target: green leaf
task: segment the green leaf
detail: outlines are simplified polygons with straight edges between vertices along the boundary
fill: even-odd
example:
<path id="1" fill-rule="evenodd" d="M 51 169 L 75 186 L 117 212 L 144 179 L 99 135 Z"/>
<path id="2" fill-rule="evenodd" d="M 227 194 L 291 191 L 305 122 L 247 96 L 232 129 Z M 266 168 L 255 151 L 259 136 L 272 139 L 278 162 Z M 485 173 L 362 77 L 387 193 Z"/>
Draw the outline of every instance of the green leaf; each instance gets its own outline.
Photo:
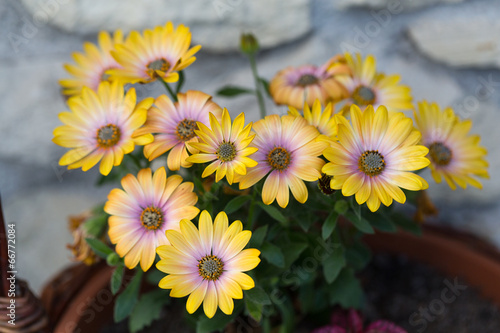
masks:
<path id="1" fill-rule="evenodd" d="M 342 269 L 346 265 L 343 249 L 340 247 L 333 250 L 331 254 L 327 257 L 325 259 L 322 264 L 323 264 L 323 271 L 326 282 L 330 284 L 337 278 Z"/>
<path id="2" fill-rule="evenodd" d="M 360 283 L 356 277 L 353 270 L 349 268 L 345 268 L 347 269 L 343 269 L 337 278 L 331 285 L 329 289 L 329 296 L 331 305 L 335 305 L 340 304 L 344 308 L 351 308 L 360 309 L 363 303 L 364 294 Z"/>
<path id="3" fill-rule="evenodd" d="M 139 291 L 142 279 L 143 271 L 139 269 L 131 281 L 126 287 L 125 289 L 116 299 L 114 310 L 114 318 L 115 322 L 119 322 L 129 316 L 137 303 Z"/>
<path id="4" fill-rule="evenodd" d="M 282 225 L 286 226 L 288 225 L 288 221 L 286 217 L 275 207 L 270 205 L 265 205 L 264 203 L 260 202 L 257 204 L 271 217 L 282 224 Z"/>
<path id="5" fill-rule="evenodd" d="M 113 250 L 100 240 L 93 238 L 85 238 L 86 241 L 94 252 L 100 257 L 104 259 L 107 259 L 108 255 L 114 252 Z"/>
<path id="6" fill-rule="evenodd" d="M 284 246 L 282 246 L 285 259 L 286 267 L 289 267 L 294 261 L 298 259 L 301 253 L 308 247 L 308 243 L 300 242 L 292 242 L 294 243 L 287 244 Z"/>
<path id="7" fill-rule="evenodd" d="M 284 296 L 280 303 L 279 302 L 275 303 L 278 308 L 282 314 L 283 324 L 280 328 L 279 332 L 283 332 L 284 333 L 289 332 L 293 332 L 294 330 L 296 314 L 292 306 L 292 302 L 289 298 L 288 296 Z"/>
<path id="8" fill-rule="evenodd" d="M 223 210 L 228 215 L 240 209 L 246 202 L 251 200 L 251 196 L 247 195 L 243 196 L 238 196 L 229 201 L 226 205 Z"/>
<path id="9" fill-rule="evenodd" d="M 324 222 L 322 228 L 322 235 L 323 239 L 327 239 L 332 233 L 336 226 L 339 215 L 335 210 L 332 210 Z"/>
<path id="10" fill-rule="evenodd" d="M 254 287 L 253 289 L 247 290 L 244 291 L 244 297 L 247 298 L 256 304 L 269 305 L 271 304 L 271 300 L 267 294 L 262 288 L 258 287 Z"/>
<path id="11" fill-rule="evenodd" d="M 254 231 L 248 245 L 249 248 L 259 248 L 262 244 L 267 234 L 268 227 L 267 223 L 265 226 L 260 227 Z"/>
<path id="12" fill-rule="evenodd" d="M 259 77 L 259 81 L 263 87 L 264 91 L 265 91 L 267 96 L 270 97 L 272 97 L 270 93 L 269 85 L 269 81 L 261 77 Z"/>
<path id="13" fill-rule="evenodd" d="M 262 315 L 263 305 L 261 304 L 256 303 L 250 300 L 249 298 L 245 298 L 245 305 L 248 313 L 256 322 L 260 322 L 261 318 L 262 320 Z"/>
<path id="14" fill-rule="evenodd" d="M 261 252 L 263 257 L 269 262 L 274 265 L 280 268 L 284 268 L 285 267 L 285 263 L 284 256 L 280 248 L 277 246 L 268 242 L 264 242 L 264 243 L 261 248 Z"/>
<path id="15" fill-rule="evenodd" d="M 368 221 L 360 215 L 354 214 L 351 212 L 347 212 L 346 216 L 353 225 L 359 230 L 365 233 L 369 234 L 373 234 L 374 230 Z"/>
<path id="16" fill-rule="evenodd" d="M 373 227 L 381 231 L 388 232 L 396 232 L 397 228 L 395 224 L 391 221 L 391 219 L 383 214 L 371 214 L 369 219 L 372 226 Z"/>
<path id="17" fill-rule="evenodd" d="M 219 200 L 219 199 L 216 195 L 211 192 L 205 192 L 203 195 L 203 199 L 207 201 Z"/>
<path id="18" fill-rule="evenodd" d="M 305 232 L 308 232 L 313 223 L 316 221 L 317 217 L 316 215 L 316 211 L 312 212 L 314 211 L 307 209 L 302 209 L 304 210 L 297 211 L 295 216 L 294 219 L 300 226 Z"/>
<path id="19" fill-rule="evenodd" d="M 131 333 L 135 333 L 150 325 L 155 320 L 160 318 L 162 307 L 170 302 L 170 298 L 167 293 L 157 290 L 153 290 L 153 291 L 143 294 L 140 298 L 137 304 L 131 314 L 129 320 L 129 329 Z"/>
<path id="20" fill-rule="evenodd" d="M 356 242 L 351 246 L 346 249 L 345 257 L 347 261 L 351 266 L 357 270 L 363 269 L 369 262 L 371 258 L 372 254 L 369 248 L 360 242 Z"/>
<path id="21" fill-rule="evenodd" d="M 232 86 L 228 85 L 228 86 L 223 87 L 216 92 L 216 95 L 227 97 L 233 97 L 242 94 L 255 94 L 255 91 L 250 89 L 245 88 L 236 86 Z"/>
<path id="22" fill-rule="evenodd" d="M 235 304 L 234 312 L 230 315 L 226 315 L 220 311 L 217 311 L 213 318 L 207 318 L 204 314 L 197 322 L 196 333 L 211 333 L 217 331 L 223 331 L 226 326 L 240 313 L 243 308 L 240 302 Z"/>
<path id="23" fill-rule="evenodd" d="M 313 281 L 308 283 L 305 283 L 300 286 L 299 293 L 298 293 L 301 310 L 302 313 L 306 314 L 312 310 L 310 309 L 314 309 L 316 308 L 315 299 L 315 295 L 318 291 Z"/>
<path id="24" fill-rule="evenodd" d="M 112 275 L 110 283 L 111 291 L 113 295 L 117 295 L 116 294 L 119 290 L 122 284 L 125 267 L 122 261 L 119 265 L 117 265 Z"/>
<path id="25" fill-rule="evenodd" d="M 107 225 L 108 215 L 105 213 L 101 213 L 101 214 L 93 217 L 84 222 L 84 227 L 88 234 L 88 235 L 92 236 L 96 238 L 100 238 L 105 229 Z"/>

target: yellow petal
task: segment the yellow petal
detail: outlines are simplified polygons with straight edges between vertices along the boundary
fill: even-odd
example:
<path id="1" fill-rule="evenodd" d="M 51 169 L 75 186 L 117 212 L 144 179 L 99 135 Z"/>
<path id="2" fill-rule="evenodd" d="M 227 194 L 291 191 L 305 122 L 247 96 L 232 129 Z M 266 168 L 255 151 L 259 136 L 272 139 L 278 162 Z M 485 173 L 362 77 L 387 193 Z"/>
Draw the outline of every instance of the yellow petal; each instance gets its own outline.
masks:
<path id="1" fill-rule="evenodd" d="M 370 211 L 374 212 L 377 211 L 380 206 L 380 201 L 378 196 L 376 192 L 372 189 L 370 196 L 367 201 L 367 205 L 370 210 Z"/>
<path id="2" fill-rule="evenodd" d="M 356 193 L 360 190 L 363 185 L 365 177 L 359 172 L 357 172 L 351 175 L 350 175 L 344 183 L 342 187 L 342 194 L 345 196 L 350 196 Z"/>
<path id="3" fill-rule="evenodd" d="M 277 195 L 279 186 L 279 180 L 278 171 L 272 171 L 268 176 L 264 184 L 262 192 L 262 199 L 264 203 L 264 204 L 269 205 L 274 201 Z M 246 177 L 248 177 L 250 173 L 248 173 Z"/>
<path id="4" fill-rule="evenodd" d="M 191 293 L 187 301 L 186 306 L 187 311 L 191 314 L 195 312 L 199 307 L 203 301 L 205 297 L 208 285 L 208 281 L 206 280 L 205 280 Z"/>
<path id="5" fill-rule="evenodd" d="M 294 176 L 292 176 L 288 178 L 288 180 L 289 184 L 288 184 L 293 195 L 296 200 L 301 203 L 305 203 L 307 201 L 308 197 L 308 191 L 306 186 L 303 181 L 298 178 Z"/>
<path id="6" fill-rule="evenodd" d="M 250 239 L 252 234 L 248 229 L 237 234 L 231 241 L 226 249 L 222 254 L 221 256 L 226 260 L 228 260 L 232 258 L 238 254 L 248 243 Z"/>
<path id="7" fill-rule="evenodd" d="M 107 176 L 111 170 L 113 166 L 114 160 L 114 154 L 110 151 L 109 151 L 105 153 L 100 163 L 100 167 L 99 168 L 101 174 L 105 176 Z"/>
<path id="8" fill-rule="evenodd" d="M 215 314 L 217 309 L 218 301 L 217 293 L 214 282 L 210 282 L 209 281 L 207 290 L 204 301 L 203 302 L 203 309 L 205 313 L 208 318 L 212 318 Z"/>
<path id="9" fill-rule="evenodd" d="M 222 312 L 228 315 L 232 314 L 234 307 L 234 303 L 232 299 L 220 285 L 219 283 L 217 289 L 216 287 L 217 293 L 218 304 Z"/>
<path id="10" fill-rule="evenodd" d="M 231 272 L 231 278 L 239 284 L 243 290 L 247 290 L 251 289 L 256 286 L 252 278 L 248 275 L 244 273 L 240 272 Z"/>
<path id="11" fill-rule="evenodd" d="M 245 249 L 239 253 L 227 262 L 227 269 L 237 271 L 243 271 L 242 272 L 251 270 L 255 268 L 261 261 L 259 257 L 260 251 L 256 249 Z"/>
<path id="12" fill-rule="evenodd" d="M 198 230 L 192 222 L 186 219 L 184 219 L 180 221 L 180 228 L 183 236 L 186 241 L 191 247 L 195 252 L 196 252 L 202 257 L 207 254 L 203 252 L 200 248 L 201 241 L 199 236 L 199 232 Z"/>
<path id="13" fill-rule="evenodd" d="M 200 239 L 204 252 L 208 254 L 212 252 L 212 242 L 214 234 L 214 228 L 212 223 L 212 219 L 209 213 L 205 210 L 200 214 L 199 221 L 199 235 Z"/>

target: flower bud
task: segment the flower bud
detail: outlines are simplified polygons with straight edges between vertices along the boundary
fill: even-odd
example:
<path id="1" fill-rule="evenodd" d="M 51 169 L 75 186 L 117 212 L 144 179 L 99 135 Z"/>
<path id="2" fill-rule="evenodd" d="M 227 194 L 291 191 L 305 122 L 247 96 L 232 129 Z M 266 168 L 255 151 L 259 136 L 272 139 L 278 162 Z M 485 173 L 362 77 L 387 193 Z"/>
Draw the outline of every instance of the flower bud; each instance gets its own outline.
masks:
<path id="1" fill-rule="evenodd" d="M 330 195 L 334 193 L 336 191 L 330 187 L 330 184 L 333 177 L 325 174 L 322 174 L 322 176 L 318 181 L 318 187 L 322 193 L 326 195 Z"/>
<path id="2" fill-rule="evenodd" d="M 240 48 L 241 52 L 247 55 L 252 55 L 256 53 L 259 49 L 259 45 L 258 42 L 256 38 L 253 34 L 242 34 L 240 40 Z"/>
<path id="3" fill-rule="evenodd" d="M 113 252 L 109 254 L 106 259 L 108 265 L 111 266 L 115 266 L 119 264 L 120 260 L 120 258 L 117 253 Z"/>

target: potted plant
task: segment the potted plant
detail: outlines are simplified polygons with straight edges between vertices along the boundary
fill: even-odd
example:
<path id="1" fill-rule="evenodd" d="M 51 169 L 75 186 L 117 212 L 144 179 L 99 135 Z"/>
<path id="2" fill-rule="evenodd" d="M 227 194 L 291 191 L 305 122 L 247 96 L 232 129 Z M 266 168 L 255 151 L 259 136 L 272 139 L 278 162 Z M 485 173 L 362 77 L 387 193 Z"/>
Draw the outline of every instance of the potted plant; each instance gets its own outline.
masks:
<path id="1" fill-rule="evenodd" d="M 269 82 L 258 74 L 256 58 L 259 42 L 251 35 L 242 35 L 241 52 L 248 57 L 256 87 L 224 86 L 216 94 L 228 97 L 254 93 L 262 118 L 254 123 L 245 122 L 245 113 L 222 108 L 216 99 L 202 91 L 184 90 L 184 71 L 194 63 L 199 46 L 190 47 L 190 28 L 168 24 L 125 36 L 119 31 L 99 34 L 99 45 L 84 44 L 84 53 L 75 54 L 75 63 L 65 66 L 72 77 L 61 81 L 69 110 L 58 115 L 63 125 L 55 129 L 53 142 L 69 149 L 58 163 L 85 171 L 99 164 L 101 183 L 115 182 L 116 186 L 109 194 L 106 202 L 71 223 L 76 242 L 70 246 L 77 259 L 87 264 L 100 263 L 88 269 L 74 268 L 63 273 L 51 286 L 54 291 L 69 275 L 84 280 L 69 286 L 64 309 L 54 312 L 54 331 L 97 329 L 112 314 L 117 323 L 127 320 L 130 331 L 136 332 L 150 325 L 168 309 L 172 318 L 186 317 L 186 326 L 203 332 L 247 326 L 257 330 L 291 332 L 298 323 L 313 317 L 327 319 L 332 307 L 362 308 L 364 292 L 356 274 L 370 261 L 369 246 L 381 248 L 388 244 L 372 234 L 377 230 L 394 233 L 400 229 L 419 233 L 420 225 L 394 208 L 393 201 L 415 206 L 421 217 L 430 207 L 420 194 L 430 186 L 417 172 L 429 166 L 436 182 L 446 181 L 451 187 L 482 186 L 476 177 L 488 177 L 485 149 L 479 143 L 479 136 L 469 135 L 470 121 L 461 121 L 451 108 L 441 109 L 437 104 L 420 101 L 411 118 L 401 111 L 413 109 L 410 88 L 399 83 L 399 76 L 377 72 L 375 57 L 356 54 L 334 55 L 321 66 L 308 65 L 283 69 Z M 165 86 L 165 94 L 138 100 L 134 86 L 159 81 Z M 276 104 L 288 106 L 287 115 L 267 115 L 264 100 L 270 96 Z M 47 306 L 54 306 L 53 298 L 45 297 Z"/>

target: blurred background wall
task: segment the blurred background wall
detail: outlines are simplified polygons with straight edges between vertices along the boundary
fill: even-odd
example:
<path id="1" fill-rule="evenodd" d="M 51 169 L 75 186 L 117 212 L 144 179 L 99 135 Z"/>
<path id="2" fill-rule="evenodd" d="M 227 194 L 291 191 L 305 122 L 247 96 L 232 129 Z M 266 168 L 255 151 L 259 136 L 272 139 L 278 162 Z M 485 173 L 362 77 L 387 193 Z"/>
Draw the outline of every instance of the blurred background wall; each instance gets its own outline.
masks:
<path id="1" fill-rule="evenodd" d="M 265 49 L 259 54 L 258 63 L 261 76 L 271 79 L 277 71 L 288 65 L 321 64 L 335 54 L 346 51 L 375 54 L 379 71 L 401 74 L 403 83 L 411 87 L 415 102 L 424 99 L 437 102 L 442 106 L 453 106 L 461 118 L 471 118 L 474 123 L 472 132 L 482 134 L 482 144 L 488 148 L 491 179 L 484 182 L 484 189 L 450 190 L 445 184 L 437 185 L 425 174 L 431 185 L 431 194 L 441 213 L 434 221 L 471 231 L 500 247 L 500 175 L 497 171 L 500 166 L 500 109 L 500 20 L 500 3 L 496 0 L 258 0 L 251 1 L 235 0 L 146 0 L 140 2 L 132 0 L 0 0 L 0 188 L 7 222 L 17 224 L 18 277 L 28 280 L 35 290 L 39 290 L 45 281 L 59 269 L 70 262 L 70 254 L 64 246 L 72 240 L 67 227 L 67 216 L 77 214 L 97 203 L 105 200 L 110 188 L 95 188 L 96 169 L 85 173 L 80 170 L 68 171 L 58 165 L 58 160 L 65 150 L 51 142 L 53 129 L 60 124 L 56 114 L 66 109 L 58 84 L 59 79 L 67 77 L 62 64 L 72 61 L 70 53 L 82 50 L 83 41 L 95 42 L 98 30 L 125 30 L 149 28 L 171 20 L 191 26 L 194 42 L 203 45 L 197 61 L 187 69 L 185 89 L 200 89 L 212 95 L 222 85 L 231 83 L 251 87 L 253 83 L 248 63 L 237 51 L 240 32 L 253 32 Z M 250 121 L 258 118 L 257 105 L 254 98 L 248 96 L 235 99 L 214 98 L 220 105 L 227 107 L 233 116 L 244 111 Z M 141 89 L 141 97 L 156 96 L 162 92 L 162 87 L 152 84 Z M 287 108 L 275 106 L 268 100 L 268 113 L 285 113 Z"/>

